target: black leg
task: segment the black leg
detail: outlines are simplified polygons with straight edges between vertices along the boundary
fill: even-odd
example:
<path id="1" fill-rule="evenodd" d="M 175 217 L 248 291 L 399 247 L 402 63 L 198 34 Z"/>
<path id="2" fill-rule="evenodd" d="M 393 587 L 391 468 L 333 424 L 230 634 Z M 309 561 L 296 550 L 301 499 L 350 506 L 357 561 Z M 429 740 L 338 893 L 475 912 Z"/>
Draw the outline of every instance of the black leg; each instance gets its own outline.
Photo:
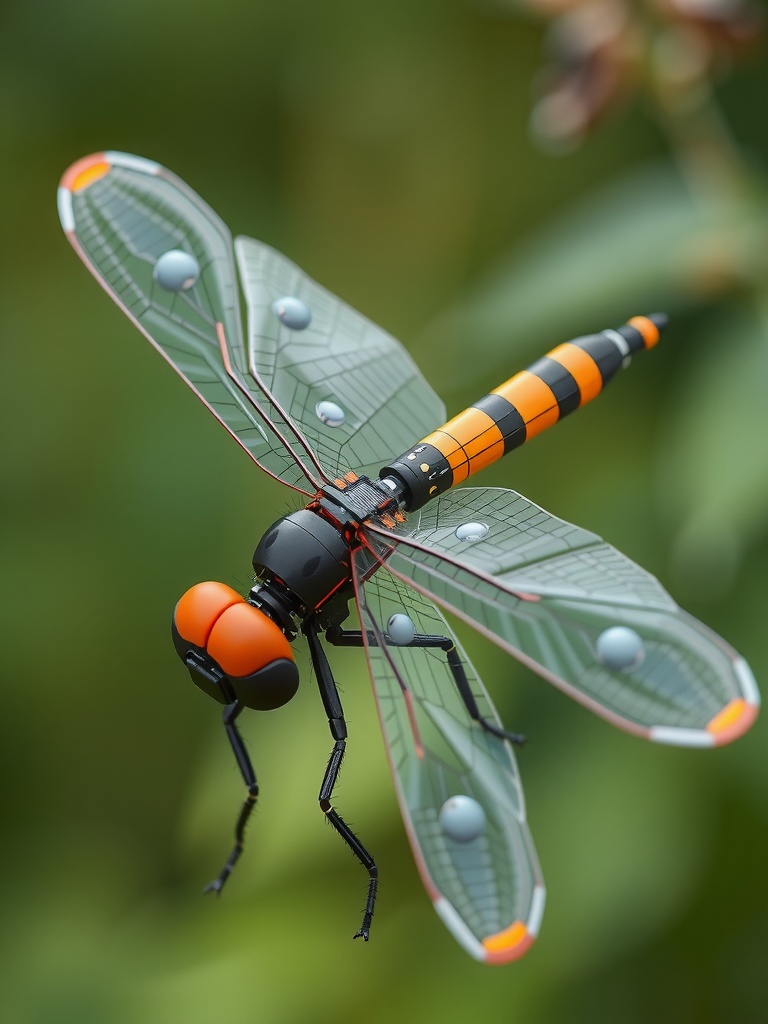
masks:
<path id="1" fill-rule="evenodd" d="M 329 727 L 335 742 L 330 755 L 318 797 L 320 807 L 327 819 L 368 873 L 369 879 L 368 893 L 361 926 L 354 937 L 368 940 L 374 909 L 378 884 L 378 871 L 375 861 L 354 833 L 333 807 L 331 801 L 333 790 L 341 768 L 346 746 L 347 729 L 337 688 L 326 656 L 319 639 L 317 623 L 311 620 L 304 627 L 321 697 L 328 717 Z"/>
<path id="2" fill-rule="evenodd" d="M 525 736 L 510 732 L 481 715 L 457 650 L 452 640 L 448 637 L 436 635 L 415 634 L 412 640 L 404 646 L 422 648 L 438 648 L 445 652 L 448 665 L 460 696 L 470 717 L 486 731 L 500 738 L 505 739 L 519 746 L 525 744 Z M 330 643 L 336 646 L 364 646 L 363 633 L 357 630 L 344 630 L 338 627 L 333 627 L 326 632 L 326 637 Z M 374 632 L 368 629 L 367 640 L 371 645 L 378 646 L 378 641 Z"/>
<path id="3" fill-rule="evenodd" d="M 479 723 L 484 730 L 502 739 L 506 739 L 516 745 L 521 746 L 525 743 L 525 737 L 520 734 L 511 732 L 480 715 L 475 698 L 472 692 L 462 662 L 455 647 L 452 642 L 450 648 L 446 649 L 446 655 L 449 667 L 454 678 L 459 693 L 471 718 Z"/>
<path id="4" fill-rule="evenodd" d="M 239 768 L 247 788 L 247 793 L 235 825 L 235 844 L 219 876 L 208 885 L 204 891 L 220 893 L 243 849 L 245 829 L 258 796 L 258 784 L 244 742 L 237 728 L 235 721 L 243 709 L 243 705 L 236 700 L 224 707 L 223 723 Z"/>

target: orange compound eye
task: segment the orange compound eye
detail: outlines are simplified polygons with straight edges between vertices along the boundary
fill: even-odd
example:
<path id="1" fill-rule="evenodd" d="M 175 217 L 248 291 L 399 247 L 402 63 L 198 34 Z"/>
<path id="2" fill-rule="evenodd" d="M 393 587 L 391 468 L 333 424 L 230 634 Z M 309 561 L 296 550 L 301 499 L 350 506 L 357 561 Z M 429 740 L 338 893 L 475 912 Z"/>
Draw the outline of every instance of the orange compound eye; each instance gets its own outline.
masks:
<path id="1" fill-rule="evenodd" d="M 293 654 L 289 643 L 277 625 L 256 607 L 240 600 L 240 602 L 228 608 L 219 616 L 208 638 L 207 651 L 227 675 L 234 678 L 250 675 L 278 659 L 293 660 Z"/>
<path id="2" fill-rule="evenodd" d="M 188 668 L 195 684 L 220 703 L 227 703 L 235 697 L 242 705 L 257 710 L 270 710 L 284 705 L 295 695 L 300 680 L 288 640 L 274 621 L 225 584 L 210 581 L 193 586 L 179 601 L 174 614 L 172 634 L 177 652 Z"/>
<path id="3" fill-rule="evenodd" d="M 274 621 L 257 608 L 247 603 L 243 602 L 227 608 L 217 620 L 208 639 L 207 652 L 227 675 L 237 698 L 245 706 L 258 710 L 269 710 L 282 706 L 292 698 L 298 689 L 298 673 L 289 642 Z"/>
<path id="4" fill-rule="evenodd" d="M 208 581 L 196 585 L 186 592 L 177 604 L 174 616 L 174 623 L 180 637 L 188 643 L 204 649 L 214 625 L 225 610 L 238 604 L 245 605 L 244 599 L 233 589 L 222 583 Z"/>

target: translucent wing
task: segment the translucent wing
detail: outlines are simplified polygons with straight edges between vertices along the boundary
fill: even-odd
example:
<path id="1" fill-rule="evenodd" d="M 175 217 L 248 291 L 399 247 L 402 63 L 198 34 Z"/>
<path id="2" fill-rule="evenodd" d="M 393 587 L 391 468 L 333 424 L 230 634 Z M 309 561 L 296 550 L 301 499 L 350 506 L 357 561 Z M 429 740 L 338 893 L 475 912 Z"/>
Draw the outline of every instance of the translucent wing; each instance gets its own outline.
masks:
<path id="1" fill-rule="evenodd" d="M 400 344 L 309 279 L 296 266 L 269 247 L 244 238 L 236 244 L 249 315 L 248 344 L 242 335 L 233 241 L 224 223 L 189 187 L 157 163 L 109 151 L 80 160 L 65 174 L 59 192 L 60 217 L 69 239 L 101 284 L 262 468 L 284 482 L 308 493 L 349 469 L 375 472 L 397 449 L 442 421 L 444 409 Z"/>
<path id="2" fill-rule="evenodd" d="M 415 646 L 397 646 L 384 631 L 392 615 L 408 615 L 417 634 L 449 637 L 455 643 L 481 714 L 498 723 L 498 719 L 484 687 L 434 603 L 382 570 L 362 584 L 368 552 L 358 552 L 355 561 L 355 583 L 361 623 L 368 636 L 366 651 L 379 714 L 401 811 L 421 877 L 435 908 L 458 942 L 476 959 L 500 964 L 517 958 L 527 951 L 537 934 L 546 899 L 539 866 L 526 821 L 524 800 L 514 756 L 509 744 L 472 721 L 460 697 L 444 651 Z"/>
<path id="3" fill-rule="evenodd" d="M 440 497 L 393 531 L 368 523 L 365 536 L 390 571 L 476 627 L 496 643 L 599 714 L 628 731 L 659 742 L 693 746 L 711 746 L 728 742 L 742 734 L 753 722 L 761 702 L 754 679 L 745 661 L 721 638 L 680 609 L 653 577 L 598 537 L 550 515 L 515 492 L 493 488 L 461 488 Z"/>
<path id="4" fill-rule="evenodd" d="M 242 236 L 234 242 L 248 310 L 248 342 L 252 372 L 301 429 L 328 475 L 335 478 L 350 470 L 376 478 L 382 466 L 395 454 L 444 421 L 445 407 L 418 370 L 410 356 L 395 339 L 303 273 L 295 264 L 260 242 Z M 300 302 L 298 315 L 311 316 L 308 325 L 300 331 L 276 330 L 273 304 L 286 298 Z"/>
<path id="5" fill-rule="evenodd" d="M 230 232 L 214 212 L 180 180 L 156 163 L 124 154 L 108 152 L 80 160 L 64 175 L 59 192 L 59 210 L 64 229 L 76 250 L 104 288 L 261 467 L 275 477 L 299 489 L 308 481 L 314 490 L 319 473 L 305 441 L 268 394 L 249 374 L 241 327 L 233 247 Z"/>

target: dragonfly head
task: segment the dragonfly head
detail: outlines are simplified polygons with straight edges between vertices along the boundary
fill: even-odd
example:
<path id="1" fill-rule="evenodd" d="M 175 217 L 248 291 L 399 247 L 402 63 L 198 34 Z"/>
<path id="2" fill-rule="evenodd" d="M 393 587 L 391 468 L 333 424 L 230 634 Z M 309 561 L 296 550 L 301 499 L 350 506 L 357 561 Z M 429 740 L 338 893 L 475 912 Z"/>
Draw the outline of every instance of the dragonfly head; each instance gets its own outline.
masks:
<path id="1" fill-rule="evenodd" d="M 223 705 L 236 699 L 245 706 L 258 710 L 271 710 L 287 703 L 297 691 L 299 679 L 290 644 L 277 623 L 263 610 L 254 606 L 225 584 L 208 581 L 194 586 L 179 600 L 174 613 L 172 632 L 176 650 L 189 669 L 194 683 Z"/>

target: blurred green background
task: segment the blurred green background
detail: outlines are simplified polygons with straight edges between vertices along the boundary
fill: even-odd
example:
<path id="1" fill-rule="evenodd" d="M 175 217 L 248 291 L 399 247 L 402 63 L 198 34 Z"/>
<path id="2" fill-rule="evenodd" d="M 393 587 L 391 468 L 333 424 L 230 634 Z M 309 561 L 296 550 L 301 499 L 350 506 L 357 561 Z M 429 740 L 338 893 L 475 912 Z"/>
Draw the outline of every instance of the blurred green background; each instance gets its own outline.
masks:
<path id="1" fill-rule="evenodd" d="M 731 24 L 747 7 L 711 4 L 703 23 L 696 3 L 517 3 L 501 0 L 255 1 L 6 0 L 0 10 L 1 267 L 3 521 L 2 922 L 0 1013 L 9 1024 L 428 1021 L 628 1022 L 768 1021 L 768 775 L 765 718 L 735 746 L 708 753 L 658 748 L 614 731 L 468 631 L 460 631 L 507 724 L 531 738 L 519 759 L 549 899 L 540 939 L 526 959 L 503 969 L 473 963 L 444 930 L 421 889 L 395 805 L 361 654 L 334 656 L 352 735 L 336 804 L 377 856 L 383 881 L 371 943 L 351 943 L 365 891 L 364 875 L 323 822 L 315 798 L 331 741 L 308 670 L 300 696 L 283 711 L 243 721 L 263 793 L 238 872 L 220 901 L 200 895 L 226 853 L 242 789 L 213 704 L 191 686 L 169 643 L 170 611 L 187 586 L 207 577 L 247 587 L 252 549 L 265 527 L 289 508 L 290 496 L 257 471 L 90 279 L 60 232 L 54 198 L 59 175 L 77 157 L 107 147 L 162 161 L 199 191 L 235 231 L 264 239 L 403 340 L 454 414 L 558 342 L 663 307 L 674 317 L 661 346 L 640 360 L 594 405 L 485 473 L 484 482 L 513 487 L 561 516 L 599 533 L 659 576 L 677 598 L 745 653 L 758 679 L 767 680 L 768 338 L 766 62 Z"/>

